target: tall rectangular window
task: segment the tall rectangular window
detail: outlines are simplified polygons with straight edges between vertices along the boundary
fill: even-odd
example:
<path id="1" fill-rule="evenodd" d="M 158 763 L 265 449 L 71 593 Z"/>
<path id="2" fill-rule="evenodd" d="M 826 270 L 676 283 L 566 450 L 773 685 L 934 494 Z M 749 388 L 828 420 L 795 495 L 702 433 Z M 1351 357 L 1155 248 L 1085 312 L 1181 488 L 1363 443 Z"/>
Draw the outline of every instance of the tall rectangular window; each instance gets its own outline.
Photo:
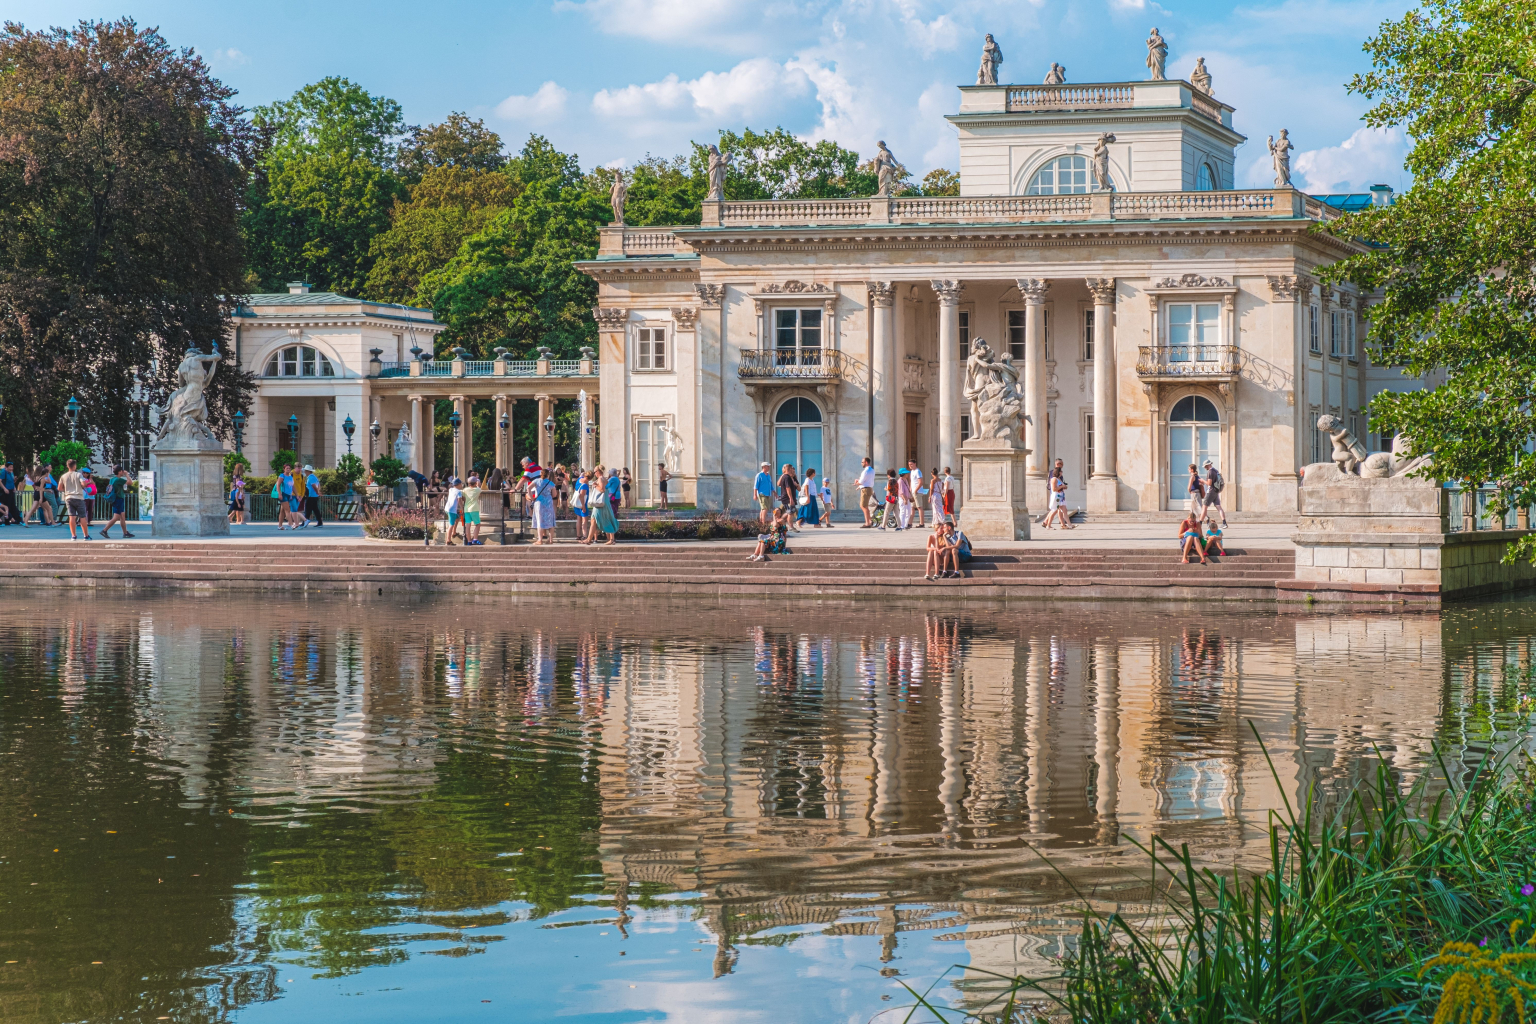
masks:
<path id="1" fill-rule="evenodd" d="M 1044 359 L 1048 362 L 1054 361 L 1050 320 L 1050 310 L 1047 308 L 1042 310 L 1042 314 L 1044 334 Z"/>
<path id="2" fill-rule="evenodd" d="M 1007 315 L 1007 325 L 1008 347 L 1009 352 L 1015 362 L 1022 363 L 1026 357 L 1026 326 L 1027 310 L 1008 310 Z"/>
<path id="3" fill-rule="evenodd" d="M 961 415 L 960 420 L 960 439 L 962 444 L 968 440 L 971 435 L 969 415 Z"/>
<path id="4" fill-rule="evenodd" d="M 394 333 L 393 338 L 395 345 L 396 362 L 404 362 L 405 358 L 406 350 L 403 333 Z"/>
<path id="5" fill-rule="evenodd" d="M 633 478 L 636 503 L 649 506 L 655 500 L 657 470 L 662 462 L 665 448 L 667 420 L 636 420 L 635 450 L 637 472 Z"/>
<path id="6" fill-rule="evenodd" d="M 1168 360 L 1177 362 L 1194 361 L 1211 361 L 1217 357 L 1213 347 L 1219 342 L 1219 306 L 1215 303 L 1174 303 L 1168 305 Z"/>
<path id="7" fill-rule="evenodd" d="M 1086 468 L 1084 480 L 1091 477 L 1094 471 L 1094 453 L 1095 441 L 1094 436 L 1095 420 L 1094 413 L 1090 410 L 1083 413 L 1083 428 L 1082 435 L 1084 439 L 1084 454 L 1083 463 Z"/>
<path id="8" fill-rule="evenodd" d="M 819 308 L 795 309 L 789 307 L 774 310 L 776 366 L 821 366 L 823 310 Z"/>
<path id="9" fill-rule="evenodd" d="M 969 311 L 961 310 L 958 313 L 959 337 L 959 347 L 962 358 L 967 357 L 970 349 L 970 330 Z"/>
<path id="10" fill-rule="evenodd" d="M 668 358 L 666 348 L 666 328 L 640 328 L 637 332 L 637 355 L 636 368 L 640 370 L 666 370 L 668 366 Z"/>
<path id="11" fill-rule="evenodd" d="M 1094 358 L 1094 311 L 1090 309 L 1085 311 L 1084 322 L 1083 342 L 1082 349 L 1084 362 L 1091 362 Z"/>
<path id="12" fill-rule="evenodd" d="M 1353 309 L 1346 312 L 1346 326 L 1347 330 L 1346 347 L 1347 357 L 1352 360 L 1357 359 L 1356 346 L 1356 317 Z"/>
<path id="13" fill-rule="evenodd" d="M 1329 333 L 1329 355 L 1336 358 L 1341 355 L 1343 339 L 1343 310 L 1332 310 L 1330 314 Z"/>
<path id="14" fill-rule="evenodd" d="M 1320 321 L 1320 311 L 1318 305 L 1310 305 L 1308 326 L 1309 346 L 1310 351 L 1315 354 L 1321 354 Z"/>
<path id="15" fill-rule="evenodd" d="M 1312 439 L 1311 448 L 1312 453 L 1311 462 L 1316 463 L 1321 462 L 1321 448 L 1320 444 L 1321 432 L 1315 425 L 1319 417 L 1318 409 L 1315 405 L 1311 410 L 1309 417 L 1309 423 L 1313 425 L 1311 432 Z"/>

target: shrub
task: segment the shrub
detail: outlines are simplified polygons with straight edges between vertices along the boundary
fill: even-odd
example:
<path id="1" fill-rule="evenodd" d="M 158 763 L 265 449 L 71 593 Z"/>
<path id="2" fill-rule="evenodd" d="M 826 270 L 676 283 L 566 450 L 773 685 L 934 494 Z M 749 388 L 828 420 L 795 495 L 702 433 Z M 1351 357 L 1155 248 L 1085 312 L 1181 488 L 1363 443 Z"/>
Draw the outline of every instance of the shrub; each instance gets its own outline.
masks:
<path id="1" fill-rule="evenodd" d="M 360 516 L 365 535 L 372 538 L 387 540 L 410 540 L 421 541 L 424 537 L 424 513 L 419 510 L 391 505 L 365 508 Z"/>
<path id="2" fill-rule="evenodd" d="M 92 459 L 91 448 L 86 443 L 75 441 L 59 441 L 41 453 L 39 460 L 51 466 L 56 476 L 66 471 L 68 460 L 75 460 L 78 465 L 84 465 Z"/>
<path id="3" fill-rule="evenodd" d="M 236 466 L 242 466 L 248 476 L 252 466 L 250 460 L 240 452 L 229 452 L 224 456 L 223 468 L 226 478 L 232 478 Z"/>
<path id="4" fill-rule="evenodd" d="M 272 474 L 276 475 L 281 473 L 284 465 L 298 464 L 298 457 L 295 452 L 285 449 L 280 449 L 274 452 L 269 462 L 269 466 Z"/>
<path id="5" fill-rule="evenodd" d="M 391 487 L 406 478 L 407 468 L 403 462 L 392 457 L 383 456 L 374 460 L 371 466 L 374 476 L 374 484 L 385 487 Z"/>
<path id="6" fill-rule="evenodd" d="M 367 470 L 365 465 L 360 457 L 351 453 L 347 453 L 338 460 L 335 471 L 338 477 L 345 483 L 354 484 L 364 476 Z"/>

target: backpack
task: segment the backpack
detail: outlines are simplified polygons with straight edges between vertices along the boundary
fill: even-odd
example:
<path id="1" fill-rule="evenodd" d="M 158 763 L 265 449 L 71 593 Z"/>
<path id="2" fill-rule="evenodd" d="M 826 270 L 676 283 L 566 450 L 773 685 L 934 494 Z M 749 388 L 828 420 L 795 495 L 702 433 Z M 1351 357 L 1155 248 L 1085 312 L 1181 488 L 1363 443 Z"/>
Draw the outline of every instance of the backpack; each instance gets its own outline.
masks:
<path id="1" fill-rule="evenodd" d="M 1213 492 L 1220 494 L 1224 489 L 1224 479 L 1218 470 L 1215 471 L 1214 479 L 1208 481 L 1208 485 Z"/>

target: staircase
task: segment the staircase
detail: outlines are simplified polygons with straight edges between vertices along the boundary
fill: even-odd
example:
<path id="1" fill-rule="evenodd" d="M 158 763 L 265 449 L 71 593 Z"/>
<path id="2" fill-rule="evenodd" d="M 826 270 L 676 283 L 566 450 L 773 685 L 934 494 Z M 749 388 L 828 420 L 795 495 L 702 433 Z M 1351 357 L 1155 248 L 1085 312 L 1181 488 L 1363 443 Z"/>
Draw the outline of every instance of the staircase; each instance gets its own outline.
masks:
<path id="1" fill-rule="evenodd" d="M 767 564 L 744 561 L 750 541 L 707 543 L 631 543 L 614 546 L 427 548 L 408 543 L 292 544 L 210 542 L 120 543 L 25 542 L 0 548 L 0 586 L 49 586 L 129 588 L 398 591 L 496 590 L 510 592 L 651 594 L 906 595 L 943 591 L 950 597 L 1139 598 L 1225 600 L 1276 600 L 1276 582 L 1294 578 L 1294 553 L 1287 550 L 1237 550 L 1210 565 L 1180 564 L 1172 548 L 1103 550 L 1050 549 L 979 555 L 963 567 L 963 579 L 925 581 L 923 551 L 820 548 L 775 557 Z"/>

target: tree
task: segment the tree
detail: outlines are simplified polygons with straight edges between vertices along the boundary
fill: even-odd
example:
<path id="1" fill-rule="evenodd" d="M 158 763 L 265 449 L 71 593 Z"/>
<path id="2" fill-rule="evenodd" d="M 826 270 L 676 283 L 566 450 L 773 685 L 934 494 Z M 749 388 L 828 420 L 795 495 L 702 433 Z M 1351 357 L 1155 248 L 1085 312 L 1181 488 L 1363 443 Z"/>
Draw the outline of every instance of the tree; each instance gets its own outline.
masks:
<path id="1" fill-rule="evenodd" d="M 165 395 L 184 350 L 222 336 L 244 277 L 238 209 L 254 136 L 242 110 L 191 49 L 173 50 L 159 34 L 125 19 L 36 32 L 8 23 L 0 32 L 0 394 L 7 410 L 0 422 L 0 446 L 11 453 L 36 452 L 63 433 L 63 406 L 73 392 L 81 398 L 80 424 L 110 447 L 129 432 L 134 388 L 144 385 L 152 397 Z M 221 432 L 255 388 L 252 377 L 226 363 L 215 376 L 208 391 L 211 419 Z"/>
<path id="2" fill-rule="evenodd" d="M 517 192 L 516 184 L 503 174 L 451 165 L 429 167 L 412 190 L 408 201 L 398 200 L 391 213 L 389 229 L 371 239 L 370 256 L 372 264 L 363 294 L 376 300 L 405 303 L 417 302 L 419 287 L 424 276 L 446 265 L 457 253 L 464 240 L 484 228 L 492 217 L 511 206 Z"/>
<path id="3" fill-rule="evenodd" d="M 400 148 L 398 162 L 399 173 L 409 182 L 420 181 L 429 170 L 435 168 L 457 168 L 474 171 L 495 171 L 506 162 L 500 135 L 486 128 L 481 119 L 471 119 L 461 112 L 453 112 L 442 122 L 424 128 L 413 128 Z"/>
<path id="4" fill-rule="evenodd" d="M 279 163 L 315 154 L 339 154 L 383 167 L 395 164 L 399 138 L 405 131 L 402 109 L 396 101 L 371 94 L 348 79 L 332 76 L 302 88 L 288 99 L 261 106 L 251 111 L 254 125 L 271 130 L 267 159 Z"/>
<path id="5" fill-rule="evenodd" d="M 700 224 L 703 197 L 707 194 L 708 186 L 703 164 L 693 165 L 686 157 L 662 158 L 648 156 L 626 171 L 627 196 L 625 222 L 638 226 Z M 587 187 L 593 193 L 606 197 L 609 193 L 615 172 L 608 168 L 596 168 L 589 176 Z"/>
<path id="6" fill-rule="evenodd" d="M 869 165 L 860 166 L 858 153 L 843 148 L 829 139 L 809 144 L 781 127 L 768 132 L 756 132 L 747 127 L 739 134 L 728 130 L 719 132 L 718 148 L 735 159 L 726 175 L 726 193 L 729 198 L 744 200 L 828 198 L 847 198 L 872 195 L 879 189 L 877 177 Z M 702 175 L 707 167 L 707 148 L 695 143 L 691 162 L 695 173 Z"/>
<path id="7" fill-rule="evenodd" d="M 1382 300 L 1370 310 L 1369 357 L 1378 365 L 1400 367 L 1410 376 L 1443 375 L 1444 383 L 1430 390 L 1380 393 L 1369 405 L 1372 428 L 1405 433 L 1415 453 L 1433 453 L 1427 474 L 1441 480 L 1493 481 L 1497 489 L 1489 505 L 1495 515 L 1536 502 L 1536 406 L 1536 179 L 1536 59 L 1528 42 L 1536 36 L 1536 8 L 1487 0 L 1430 0 L 1395 22 L 1388 22 L 1366 45 L 1374 69 L 1355 78 L 1350 89 L 1378 102 L 1365 117 L 1371 126 L 1405 125 L 1414 142 L 1406 163 L 1415 183 L 1393 203 L 1341 218 L 1326 227 L 1337 236 L 1363 239 L 1370 248 L 1331 267 L 1326 276 L 1382 291 Z M 1509 554 L 1536 560 L 1536 540 L 1519 541 Z"/>
<path id="8" fill-rule="evenodd" d="M 921 194 L 925 196 L 959 196 L 959 176 L 956 172 L 943 168 L 936 168 L 931 170 L 923 177 L 921 187 Z"/>

